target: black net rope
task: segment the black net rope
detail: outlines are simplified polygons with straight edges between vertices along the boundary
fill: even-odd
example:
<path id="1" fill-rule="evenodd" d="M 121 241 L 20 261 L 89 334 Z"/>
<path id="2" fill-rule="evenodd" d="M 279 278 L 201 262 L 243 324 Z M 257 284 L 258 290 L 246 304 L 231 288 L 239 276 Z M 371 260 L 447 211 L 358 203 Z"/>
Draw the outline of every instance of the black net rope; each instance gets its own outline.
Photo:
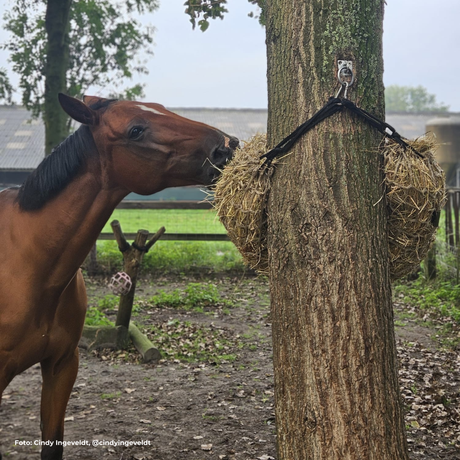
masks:
<path id="1" fill-rule="evenodd" d="M 360 117 L 387 137 L 396 142 L 404 148 L 412 150 L 419 158 L 425 158 L 405 141 L 401 136 L 392 126 L 376 117 L 368 112 L 358 107 L 351 101 L 345 98 L 331 97 L 326 104 L 309 119 L 304 123 L 298 127 L 271 150 L 260 157 L 265 160 L 265 165 L 270 165 L 274 159 L 287 153 L 302 136 L 321 122 L 336 113 L 341 111 L 345 108 L 351 111 Z"/>

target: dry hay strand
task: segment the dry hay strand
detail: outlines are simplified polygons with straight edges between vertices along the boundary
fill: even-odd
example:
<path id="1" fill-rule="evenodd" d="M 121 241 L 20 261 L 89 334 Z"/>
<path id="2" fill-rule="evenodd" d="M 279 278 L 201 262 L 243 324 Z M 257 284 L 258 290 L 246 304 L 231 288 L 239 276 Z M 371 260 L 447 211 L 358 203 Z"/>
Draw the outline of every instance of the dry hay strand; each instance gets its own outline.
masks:
<path id="1" fill-rule="evenodd" d="M 436 148 L 434 135 L 429 134 L 407 143 L 425 158 L 421 158 L 409 149 L 405 149 L 393 141 L 387 139 L 383 147 L 386 192 L 388 211 L 390 270 L 391 279 L 395 280 L 412 273 L 419 268 L 421 262 L 426 256 L 434 240 L 440 212 L 445 202 L 446 193 L 444 173 L 434 158 L 435 146 Z"/>
<path id="2" fill-rule="evenodd" d="M 216 185 L 215 190 L 214 206 L 221 221 L 227 230 L 229 237 L 238 249 L 247 265 L 261 274 L 268 274 L 268 256 L 266 240 L 267 228 L 266 204 L 270 187 L 270 180 L 274 167 L 262 167 L 260 156 L 266 153 L 266 136 L 259 134 L 250 139 L 242 148 L 237 149 L 232 160 L 225 167 Z"/>

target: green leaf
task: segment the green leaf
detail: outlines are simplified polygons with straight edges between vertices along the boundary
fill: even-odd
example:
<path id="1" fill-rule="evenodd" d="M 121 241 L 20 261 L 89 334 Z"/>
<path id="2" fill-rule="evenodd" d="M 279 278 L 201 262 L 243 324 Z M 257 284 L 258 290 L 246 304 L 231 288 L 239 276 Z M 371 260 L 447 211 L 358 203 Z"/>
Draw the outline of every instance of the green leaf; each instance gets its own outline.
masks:
<path id="1" fill-rule="evenodd" d="M 204 32 L 208 29 L 209 25 L 209 21 L 205 20 L 200 20 L 198 23 L 201 31 Z"/>
<path id="2" fill-rule="evenodd" d="M 129 98 L 143 95 L 141 85 L 122 90 L 127 78 L 132 78 L 135 73 L 148 73 L 143 61 L 146 56 L 152 55 L 153 29 L 142 25 L 138 19 L 138 15 L 158 9 L 158 0 L 73 0 L 69 20 L 69 65 L 66 72 L 68 94 L 81 97 L 90 86 L 100 86 Z M 47 38 L 45 27 L 45 16 L 47 0 L 19 0 L 4 17 L 4 28 L 12 33 L 12 38 L 2 46 L 9 51 L 13 71 L 20 75 L 19 84 L 23 104 L 37 116 L 41 113 L 44 100 L 44 91 L 46 76 L 46 60 Z M 9 94 L 8 80 L 0 74 L 0 97 L 8 100 Z"/>

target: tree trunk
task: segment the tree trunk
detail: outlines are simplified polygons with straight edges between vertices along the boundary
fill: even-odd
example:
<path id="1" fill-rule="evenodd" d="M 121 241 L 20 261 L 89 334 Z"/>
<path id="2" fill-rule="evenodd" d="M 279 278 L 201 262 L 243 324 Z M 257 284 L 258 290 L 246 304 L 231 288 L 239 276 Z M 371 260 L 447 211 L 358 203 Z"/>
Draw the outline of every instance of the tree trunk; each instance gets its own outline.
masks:
<path id="1" fill-rule="evenodd" d="M 47 54 L 45 68 L 45 87 L 44 110 L 45 136 L 45 154 L 49 154 L 53 148 L 65 139 L 68 135 L 67 122 L 67 116 L 59 104 L 58 97 L 59 92 L 65 93 L 67 88 L 66 83 L 66 72 L 69 66 L 69 17 L 72 0 L 48 0 L 45 19 L 45 23 L 47 36 Z"/>
<path id="2" fill-rule="evenodd" d="M 269 201 L 269 247 L 274 357 L 276 414 L 278 439 L 278 460 L 366 460 L 399 460 L 408 458 L 403 417 L 399 391 L 389 274 L 385 200 L 383 196 L 381 158 L 377 151 L 382 136 L 350 113 L 338 113 L 305 135 L 276 169 Z M 337 59 L 353 61 L 354 83 L 347 96 L 360 107 L 384 118 L 384 102 L 382 44 L 383 0 L 267 0 L 267 41 L 269 108 L 268 131 L 270 146 L 274 145 L 317 111 L 338 90 Z"/>

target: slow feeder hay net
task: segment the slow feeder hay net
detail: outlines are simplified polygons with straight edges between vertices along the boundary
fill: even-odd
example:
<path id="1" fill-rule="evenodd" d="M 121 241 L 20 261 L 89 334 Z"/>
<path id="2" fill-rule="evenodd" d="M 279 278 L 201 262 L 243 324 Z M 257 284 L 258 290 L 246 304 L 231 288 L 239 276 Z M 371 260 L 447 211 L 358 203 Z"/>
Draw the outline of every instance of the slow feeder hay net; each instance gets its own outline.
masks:
<path id="1" fill-rule="evenodd" d="M 266 206 L 273 167 L 261 168 L 262 162 L 259 157 L 266 152 L 266 135 L 256 135 L 241 148 L 237 149 L 233 159 L 224 169 L 215 187 L 215 194 L 214 205 L 221 221 L 227 230 L 229 237 L 239 250 L 249 267 L 265 275 L 268 271 L 268 256 L 266 244 L 267 223 Z"/>
<path id="2" fill-rule="evenodd" d="M 445 201 L 445 182 L 444 173 L 434 159 L 435 142 L 433 136 L 427 135 L 412 141 L 408 141 L 409 145 L 424 157 L 421 158 L 410 149 L 405 149 L 393 140 L 385 139 L 383 146 L 385 181 L 388 211 L 390 267 L 391 276 L 393 280 L 400 278 L 415 271 L 426 256 L 429 249 L 435 238 L 437 219 Z M 268 254 L 266 244 L 267 221 L 266 206 L 274 167 L 262 168 L 260 156 L 266 152 L 266 136 L 257 135 L 235 152 L 235 156 L 225 168 L 216 185 L 214 205 L 221 221 L 224 225 L 232 242 L 237 246 L 245 261 L 251 268 L 262 274 L 268 274 Z"/>
<path id="3" fill-rule="evenodd" d="M 420 263 L 426 256 L 434 240 L 439 218 L 439 214 L 445 202 L 445 174 L 434 159 L 435 143 L 434 135 L 429 134 L 407 143 L 425 158 L 420 158 L 412 150 L 403 148 L 392 140 L 386 140 L 383 147 L 386 194 L 389 213 L 388 217 L 389 237 L 390 269 L 391 278 L 394 280 L 412 273 L 419 268 Z"/>

